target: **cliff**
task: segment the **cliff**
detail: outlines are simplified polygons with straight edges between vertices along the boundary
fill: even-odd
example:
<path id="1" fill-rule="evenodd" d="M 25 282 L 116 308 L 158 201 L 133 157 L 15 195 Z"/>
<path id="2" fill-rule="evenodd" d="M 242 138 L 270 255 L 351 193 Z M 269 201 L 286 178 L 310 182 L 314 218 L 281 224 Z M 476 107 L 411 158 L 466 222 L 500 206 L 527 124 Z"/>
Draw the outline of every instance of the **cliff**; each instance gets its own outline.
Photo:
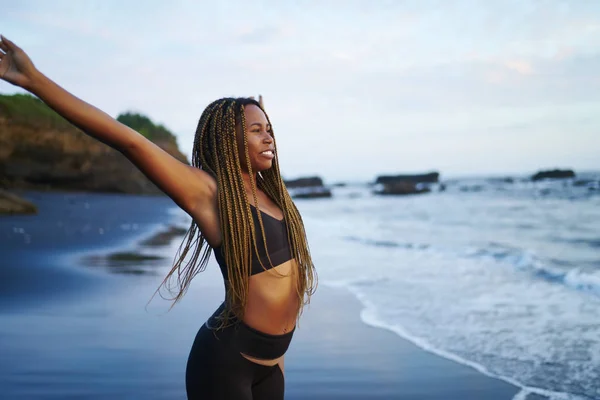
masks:
<path id="1" fill-rule="evenodd" d="M 136 194 L 161 194 L 162 192 L 153 184 L 128 160 L 119 152 L 86 135 L 63 119 L 38 99 L 29 95 L 18 95 L 8 96 L 0 95 L 0 188 L 10 189 L 64 190 L 129 193 Z M 117 119 L 139 132 L 181 161 L 189 163 L 186 158 L 179 150 L 174 135 L 161 125 L 156 125 L 148 118 L 138 114 L 121 114 Z"/>

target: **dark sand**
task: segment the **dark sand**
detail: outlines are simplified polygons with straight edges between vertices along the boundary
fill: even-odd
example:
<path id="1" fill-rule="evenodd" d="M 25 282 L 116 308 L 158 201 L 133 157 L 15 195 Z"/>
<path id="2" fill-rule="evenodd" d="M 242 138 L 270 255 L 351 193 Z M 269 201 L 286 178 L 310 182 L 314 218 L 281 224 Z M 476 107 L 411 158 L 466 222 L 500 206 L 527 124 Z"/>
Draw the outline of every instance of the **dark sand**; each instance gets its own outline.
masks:
<path id="1" fill-rule="evenodd" d="M 286 359 L 287 381 L 287 399 L 294 399 L 483 399 L 511 399 L 519 390 L 515 387 L 502 381 L 488 377 L 471 368 L 427 352 L 389 331 L 368 326 L 360 320 L 361 303 L 346 290 L 320 286 L 309 307 L 304 314 Z"/>
<path id="2" fill-rule="evenodd" d="M 223 289 L 217 265 L 211 261 L 206 272 L 196 278 L 184 300 L 167 314 L 168 303 L 157 297 L 146 311 L 145 306 L 170 266 L 174 250 L 164 232 L 182 232 L 176 228 L 159 224 L 170 220 L 166 210 L 173 205 L 168 199 L 94 195 L 68 196 L 35 194 L 40 216 L 0 218 L 1 251 L 0 274 L 5 280 L 0 286 L 0 399 L 185 399 L 184 374 L 188 352 L 197 330 L 222 300 Z M 518 389 L 501 381 L 487 377 L 470 368 L 428 353 L 390 332 L 365 325 L 360 319 L 361 304 L 348 292 L 321 285 L 310 306 L 305 312 L 286 358 L 286 399 L 511 399 Z M 144 241 L 145 247 L 133 246 L 134 241 Z M 155 254 L 146 252 L 149 245 L 154 245 Z M 133 272 L 111 275 L 110 271 Z M 75 251 L 80 257 L 71 257 Z"/>

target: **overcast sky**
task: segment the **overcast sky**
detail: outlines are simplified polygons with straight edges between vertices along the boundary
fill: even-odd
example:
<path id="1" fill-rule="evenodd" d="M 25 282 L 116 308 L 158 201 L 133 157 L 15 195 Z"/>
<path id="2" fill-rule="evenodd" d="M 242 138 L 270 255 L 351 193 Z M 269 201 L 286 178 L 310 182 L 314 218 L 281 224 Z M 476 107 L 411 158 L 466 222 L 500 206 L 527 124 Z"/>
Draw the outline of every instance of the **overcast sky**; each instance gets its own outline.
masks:
<path id="1" fill-rule="evenodd" d="M 114 116 L 126 110 L 140 111 L 176 133 L 182 152 L 190 154 L 197 120 L 205 106 L 217 97 L 263 95 L 278 141 L 280 162 L 285 178 L 317 174 L 328 180 L 370 180 L 379 174 L 439 170 L 444 176 L 516 173 L 527 174 L 540 168 L 571 167 L 580 170 L 600 169 L 600 0 L 560 1 L 423 1 L 200 1 L 0 1 L 0 31 L 26 50 L 40 70 L 76 95 Z M 0 82 L 0 93 L 17 93 L 14 87 Z"/>

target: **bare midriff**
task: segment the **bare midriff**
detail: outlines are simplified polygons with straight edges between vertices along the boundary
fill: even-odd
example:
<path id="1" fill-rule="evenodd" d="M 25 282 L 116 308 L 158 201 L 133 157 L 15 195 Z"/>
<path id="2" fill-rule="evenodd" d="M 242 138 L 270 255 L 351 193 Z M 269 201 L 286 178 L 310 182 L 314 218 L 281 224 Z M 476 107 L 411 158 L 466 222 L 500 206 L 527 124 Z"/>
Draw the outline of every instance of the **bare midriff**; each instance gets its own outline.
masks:
<path id="1" fill-rule="evenodd" d="M 296 260 L 292 259 L 266 271 L 251 276 L 249 282 L 249 289 L 247 302 L 243 320 L 247 325 L 259 331 L 272 335 L 281 335 L 289 332 L 294 329 L 296 323 L 298 306 L 298 295 L 296 289 L 296 280 L 297 264 Z M 283 357 L 271 360 L 258 359 L 241 353 L 245 358 L 258 364 L 270 366 L 277 364 Z"/>

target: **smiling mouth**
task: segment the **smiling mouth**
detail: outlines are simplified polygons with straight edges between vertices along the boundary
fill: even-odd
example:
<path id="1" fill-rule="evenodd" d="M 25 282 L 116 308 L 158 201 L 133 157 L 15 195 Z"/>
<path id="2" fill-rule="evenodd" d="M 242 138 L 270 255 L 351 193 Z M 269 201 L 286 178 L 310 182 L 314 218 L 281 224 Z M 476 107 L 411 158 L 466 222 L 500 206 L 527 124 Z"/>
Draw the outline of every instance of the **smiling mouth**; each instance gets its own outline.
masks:
<path id="1" fill-rule="evenodd" d="M 260 153 L 261 155 L 274 156 L 274 151 L 270 150 L 265 150 L 267 151 L 264 151 Z"/>

